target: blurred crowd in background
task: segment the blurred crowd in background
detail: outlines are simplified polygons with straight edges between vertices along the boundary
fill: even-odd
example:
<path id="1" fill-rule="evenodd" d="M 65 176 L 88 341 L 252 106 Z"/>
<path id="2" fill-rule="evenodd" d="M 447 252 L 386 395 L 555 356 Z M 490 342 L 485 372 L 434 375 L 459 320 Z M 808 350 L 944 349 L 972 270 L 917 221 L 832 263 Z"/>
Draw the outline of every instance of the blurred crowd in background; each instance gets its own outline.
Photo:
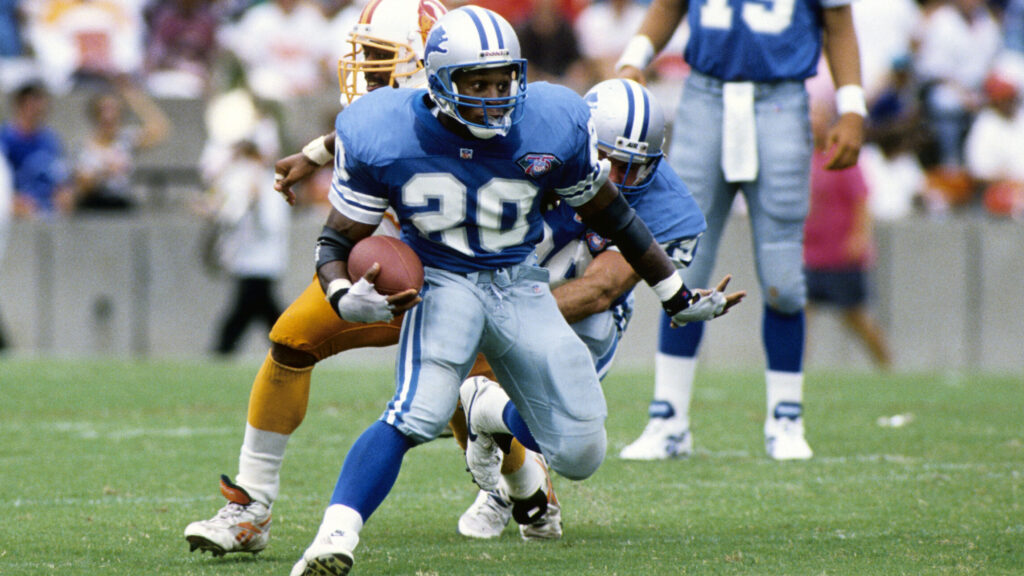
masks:
<path id="1" fill-rule="evenodd" d="M 280 108 L 302 98 L 337 95 L 337 59 L 350 49 L 345 37 L 368 0 L 0 0 L 0 89 L 4 94 L 0 183 L 10 177 L 15 218 L 58 218 L 84 211 L 128 211 L 146 206 L 146 197 L 132 187 L 135 153 L 158 146 L 180 125 L 164 109 L 170 101 L 188 101 L 205 110 L 205 148 L 195 168 L 199 183 L 208 187 L 241 141 L 267 163 L 302 143 L 279 138 L 288 131 Z M 870 192 L 870 209 L 876 220 L 894 220 L 917 214 L 941 217 L 960 212 L 1024 218 L 1024 119 L 1020 111 L 1020 94 L 1024 81 L 1024 0 L 857 0 L 853 5 L 869 107 L 868 142 L 860 160 Z M 503 13 L 518 29 L 531 80 L 552 80 L 581 92 L 614 74 L 613 65 L 642 19 L 647 3 L 633 0 L 483 0 L 476 3 Z M 651 85 L 680 86 L 688 69 L 681 55 L 687 32 L 683 27 L 654 65 Z M 50 125 L 49 111 L 81 93 L 88 93 L 83 133 L 70 136 Z M 325 202 L 327 181 L 320 179 L 308 185 L 301 199 L 312 204 Z M 310 134 L 325 133 L 331 126 L 329 113 Z M 677 101 L 661 102 L 671 119 Z M 464 2 L 448 0 L 449 8 Z"/>

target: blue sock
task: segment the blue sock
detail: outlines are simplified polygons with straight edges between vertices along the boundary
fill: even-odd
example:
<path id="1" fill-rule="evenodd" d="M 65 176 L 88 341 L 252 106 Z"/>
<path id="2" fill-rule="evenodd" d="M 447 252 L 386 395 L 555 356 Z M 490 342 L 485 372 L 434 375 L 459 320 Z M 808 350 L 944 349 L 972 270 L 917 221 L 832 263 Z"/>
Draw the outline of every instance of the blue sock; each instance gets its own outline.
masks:
<path id="1" fill-rule="evenodd" d="M 794 314 L 784 314 L 766 306 L 763 319 L 762 335 L 767 358 L 767 370 L 783 372 L 801 372 L 804 347 L 805 329 L 805 317 L 803 309 Z"/>
<path id="2" fill-rule="evenodd" d="M 359 512 L 364 521 L 376 510 L 386 497 L 397 478 L 404 455 L 413 445 L 411 441 L 394 427 L 378 420 L 366 429 L 356 441 L 346 456 L 330 503 L 345 505 Z"/>
<path id="3" fill-rule="evenodd" d="M 677 328 L 672 328 L 670 319 L 667 314 L 661 314 L 659 333 L 658 351 L 667 355 L 691 358 L 696 357 L 704 329 L 704 322 L 693 322 Z"/>
<path id="4" fill-rule="evenodd" d="M 508 402 L 505 407 L 502 415 L 503 421 L 515 437 L 523 446 L 532 451 L 540 453 L 540 448 L 525 422 L 512 402 Z"/>

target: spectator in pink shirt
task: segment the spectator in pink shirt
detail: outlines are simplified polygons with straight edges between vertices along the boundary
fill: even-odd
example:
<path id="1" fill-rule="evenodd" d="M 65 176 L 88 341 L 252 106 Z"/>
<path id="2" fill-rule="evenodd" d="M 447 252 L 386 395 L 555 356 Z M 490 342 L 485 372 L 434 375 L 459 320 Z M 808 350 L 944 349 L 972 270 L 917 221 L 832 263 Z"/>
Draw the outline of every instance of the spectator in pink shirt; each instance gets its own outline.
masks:
<path id="1" fill-rule="evenodd" d="M 868 206 L 868 189 L 859 165 L 838 171 L 824 169 L 830 154 L 825 148 L 825 135 L 834 118 L 834 100 L 818 91 L 812 99 L 811 116 L 815 147 L 811 170 L 811 203 L 805 226 L 804 257 L 810 313 L 816 305 L 832 305 L 840 310 L 843 323 L 865 344 L 875 365 L 888 369 L 891 363 L 891 356 L 884 331 L 872 316 L 867 305 L 869 271 L 874 262 L 874 254 L 871 215 Z"/>

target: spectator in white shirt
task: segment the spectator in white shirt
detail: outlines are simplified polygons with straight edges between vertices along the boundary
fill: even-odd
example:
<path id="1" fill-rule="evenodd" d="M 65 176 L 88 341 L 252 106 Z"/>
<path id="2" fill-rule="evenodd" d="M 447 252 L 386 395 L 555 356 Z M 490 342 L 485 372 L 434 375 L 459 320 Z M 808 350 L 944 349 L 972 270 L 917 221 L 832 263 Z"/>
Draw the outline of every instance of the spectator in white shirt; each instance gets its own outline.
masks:
<path id="1" fill-rule="evenodd" d="M 257 98 L 278 102 L 283 102 L 298 97 L 317 95 L 329 85 L 330 72 L 335 69 L 332 60 L 335 50 L 329 22 L 318 7 L 307 0 L 273 0 L 254 6 L 245 12 L 237 23 L 223 28 L 218 36 L 219 43 L 239 60 L 248 85 Z"/>
<path id="2" fill-rule="evenodd" d="M 921 78 L 928 86 L 924 109 L 927 119 L 935 133 L 938 150 L 937 162 L 948 168 L 963 168 L 963 139 L 975 114 L 983 102 L 982 85 L 1001 46 L 1002 34 L 998 23 L 983 0 L 952 0 L 935 9 L 924 21 L 915 68 Z"/>

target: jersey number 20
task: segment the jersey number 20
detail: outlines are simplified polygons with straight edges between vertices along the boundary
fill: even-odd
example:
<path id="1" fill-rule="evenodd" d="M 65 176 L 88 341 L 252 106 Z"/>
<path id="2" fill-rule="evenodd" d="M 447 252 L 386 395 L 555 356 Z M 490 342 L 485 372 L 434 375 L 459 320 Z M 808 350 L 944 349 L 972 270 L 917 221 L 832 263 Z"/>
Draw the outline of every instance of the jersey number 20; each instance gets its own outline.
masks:
<path id="1" fill-rule="evenodd" d="M 523 242 L 529 230 L 527 215 L 534 201 L 537 191 L 535 187 L 521 180 L 494 178 L 477 189 L 477 204 L 473 221 L 479 230 L 479 244 L 467 234 L 468 215 L 466 186 L 450 174 L 445 173 L 417 174 L 405 184 L 402 190 L 402 201 L 406 206 L 427 208 L 432 200 L 437 203 L 437 210 L 420 212 L 411 216 L 411 220 L 418 230 L 425 235 L 439 233 L 443 244 L 469 256 L 483 252 L 494 253 Z"/>

